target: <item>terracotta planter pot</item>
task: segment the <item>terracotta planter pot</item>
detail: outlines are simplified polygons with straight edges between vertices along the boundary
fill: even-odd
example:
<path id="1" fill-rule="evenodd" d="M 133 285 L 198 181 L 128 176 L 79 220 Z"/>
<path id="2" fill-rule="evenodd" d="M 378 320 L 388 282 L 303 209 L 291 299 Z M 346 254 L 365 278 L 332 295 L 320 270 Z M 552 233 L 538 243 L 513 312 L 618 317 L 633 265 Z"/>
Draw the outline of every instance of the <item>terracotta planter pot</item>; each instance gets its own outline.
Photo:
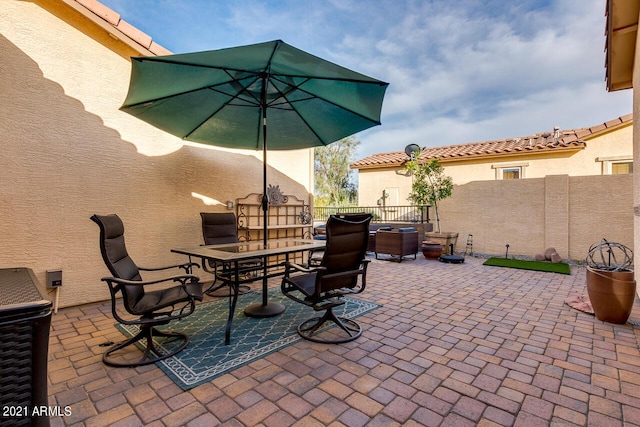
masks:
<path id="1" fill-rule="evenodd" d="M 602 270 L 598 270 L 587 267 L 586 273 L 587 289 L 590 301 L 595 314 L 596 318 L 602 321 L 619 324 L 626 323 L 633 307 L 636 295 L 636 284 L 633 271 L 621 271 L 617 272 Z"/>
<path id="2" fill-rule="evenodd" d="M 432 260 L 437 260 L 442 253 L 442 247 L 439 242 L 424 240 L 421 246 L 421 250 L 425 258 Z"/>

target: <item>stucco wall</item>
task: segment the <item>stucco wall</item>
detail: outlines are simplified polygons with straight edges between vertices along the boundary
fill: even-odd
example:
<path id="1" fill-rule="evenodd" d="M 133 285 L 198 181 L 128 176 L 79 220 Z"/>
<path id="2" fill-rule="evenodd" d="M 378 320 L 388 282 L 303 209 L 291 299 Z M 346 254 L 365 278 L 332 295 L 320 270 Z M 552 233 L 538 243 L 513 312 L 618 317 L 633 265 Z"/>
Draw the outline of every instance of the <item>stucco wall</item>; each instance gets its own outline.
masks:
<path id="1" fill-rule="evenodd" d="M 459 231 L 457 250 L 464 251 L 467 235 L 473 234 L 473 248 L 475 252 L 490 254 L 505 254 L 505 244 L 510 244 L 509 254 L 531 256 L 542 252 L 549 247 L 555 247 L 562 257 L 583 261 L 591 244 L 598 242 L 601 237 L 633 247 L 633 197 L 631 193 L 633 175 L 624 175 L 590 176 L 572 177 L 565 175 L 551 175 L 547 177 L 522 180 L 478 181 L 455 186 L 452 197 L 440 202 L 441 227 L 443 231 Z"/>
<path id="2" fill-rule="evenodd" d="M 481 180 L 455 185 L 452 197 L 439 203 L 442 231 L 459 231 L 457 250 L 464 251 L 468 234 L 473 234 L 473 251 L 489 254 L 505 254 L 505 244 L 510 244 L 509 253 L 530 256 L 543 252 L 549 246 L 555 247 L 564 258 L 583 260 L 589 247 L 603 237 L 633 247 L 633 199 L 632 184 L 635 174 L 622 175 L 601 175 L 581 176 L 557 175 L 519 180 Z M 361 175 L 361 179 L 383 182 L 387 185 L 397 185 L 402 180 L 411 179 L 396 174 L 392 169 L 377 174 L 366 172 Z M 369 195 L 370 199 L 359 205 L 364 206 L 375 205 L 374 197 L 380 197 L 379 193 Z M 435 222 L 433 209 L 430 215 Z"/>
<path id="3" fill-rule="evenodd" d="M 61 307 L 106 299 L 109 293 L 100 278 L 108 274 L 98 248 L 98 227 L 88 219 L 92 214 L 118 213 L 124 221 L 129 252 L 140 265 L 153 266 L 185 260 L 180 256 L 170 253 L 171 248 L 197 245 L 202 242 L 199 211 L 226 212 L 226 206 L 211 203 L 216 200 L 222 203 L 262 190 L 262 154 L 251 151 L 222 150 L 183 145 L 182 141 L 117 110 L 126 96 L 130 71 L 128 59 L 134 52 L 64 5 L 46 10 L 38 3 L 9 0 L 0 0 L 0 97 L 2 108 L 0 121 L 0 267 L 24 266 L 32 268 L 43 284 L 46 270 L 63 269 L 63 281 L 59 302 Z M 312 150 L 269 153 L 269 182 L 279 185 L 284 192 L 308 200 L 312 181 L 311 170 Z"/>
<path id="4" fill-rule="evenodd" d="M 640 254 L 640 173 L 634 173 L 633 190 L 634 200 L 633 198 L 634 214 L 634 254 Z M 640 117 L 640 67 L 634 65 L 633 72 L 633 116 L 634 122 L 639 123 Z M 633 134 L 633 146 L 634 164 L 640 164 L 640 126 L 635 126 Z M 640 58 L 640 32 L 636 32 L 635 54 L 633 63 L 637 65 Z M 640 287 L 636 291 L 640 296 Z"/>

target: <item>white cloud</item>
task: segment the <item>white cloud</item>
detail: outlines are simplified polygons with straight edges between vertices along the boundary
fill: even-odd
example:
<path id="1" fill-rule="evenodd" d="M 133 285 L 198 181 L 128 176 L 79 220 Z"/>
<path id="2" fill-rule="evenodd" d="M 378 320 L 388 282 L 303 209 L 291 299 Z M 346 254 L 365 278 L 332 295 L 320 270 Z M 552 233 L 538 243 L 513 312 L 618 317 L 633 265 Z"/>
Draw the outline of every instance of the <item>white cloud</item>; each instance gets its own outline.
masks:
<path id="1" fill-rule="evenodd" d="M 187 2 L 140 0 L 133 1 L 103 0 L 104 4 L 111 5 L 128 20 L 174 51 L 204 50 L 270 40 L 278 38 L 321 57 L 390 83 L 383 107 L 382 125 L 359 134 L 362 144 L 359 156 L 403 149 L 408 143 L 435 146 L 520 136 L 552 129 L 554 125 L 566 128 L 593 126 L 632 111 L 631 92 L 607 93 L 604 80 L 604 0 L 458 0 L 370 0 L 240 0 L 232 2 L 220 0 L 191 0 Z"/>

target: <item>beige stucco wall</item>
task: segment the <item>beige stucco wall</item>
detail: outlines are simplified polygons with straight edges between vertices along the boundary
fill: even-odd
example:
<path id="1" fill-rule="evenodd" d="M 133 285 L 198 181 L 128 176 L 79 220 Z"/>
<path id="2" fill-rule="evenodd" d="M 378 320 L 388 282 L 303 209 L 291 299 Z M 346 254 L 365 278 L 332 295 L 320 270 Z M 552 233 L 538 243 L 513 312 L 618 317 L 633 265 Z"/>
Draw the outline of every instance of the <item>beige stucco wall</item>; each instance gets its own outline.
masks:
<path id="1" fill-rule="evenodd" d="M 129 253 L 140 265 L 153 266 L 185 260 L 169 251 L 173 248 L 201 244 L 200 211 L 226 211 L 226 207 L 218 204 L 262 190 L 261 152 L 222 150 L 183 145 L 181 141 L 118 110 L 126 94 L 130 71 L 129 57 L 135 53 L 62 3 L 0 0 L 0 96 L 2 108 L 0 120 L 0 267 L 29 266 L 44 284 L 46 269 L 63 269 L 63 281 L 59 301 L 61 307 L 109 298 L 106 286 L 99 279 L 108 273 L 99 254 L 97 226 L 88 219 L 93 214 L 119 213 L 125 223 Z M 269 182 L 279 185 L 283 192 L 310 200 L 312 150 L 269 153 Z"/>
<path id="2" fill-rule="evenodd" d="M 441 163 L 445 169 L 445 174 L 452 177 L 454 183 L 460 185 L 479 180 L 496 180 L 496 168 L 517 165 L 523 166 L 525 178 L 539 178 L 551 175 L 567 174 L 571 176 L 594 175 L 606 174 L 606 158 L 626 157 L 631 158 L 633 150 L 633 125 L 630 123 L 599 135 L 586 141 L 586 148 L 578 151 L 560 152 L 532 155 L 503 156 L 491 158 L 450 162 L 445 160 Z M 398 188 L 399 198 L 399 204 L 408 204 L 407 199 L 411 184 L 411 178 L 401 174 L 399 169 L 395 168 L 385 169 L 363 169 L 358 172 L 359 182 L 359 205 L 364 206 L 374 205 L 382 193 L 383 188 Z"/>
<path id="3" fill-rule="evenodd" d="M 634 233 L 634 254 L 638 254 L 640 254 L 640 173 L 634 173 L 633 188 Z M 640 119 L 640 68 L 634 65 L 633 72 L 633 119 L 637 124 Z M 633 134 L 633 148 L 634 164 L 640 164 L 640 126 L 635 126 Z M 637 64 L 640 57 L 640 32 L 636 32 L 635 56 L 633 63 Z M 634 263 L 638 262 L 637 255 L 635 255 Z M 640 296 L 640 286 L 636 291 Z"/>
<path id="4" fill-rule="evenodd" d="M 509 254 L 515 255 L 532 256 L 554 246 L 565 259 L 584 260 L 590 246 L 603 238 L 633 247 L 634 225 L 632 183 L 636 174 L 571 176 L 565 174 L 518 180 L 481 180 L 454 185 L 453 196 L 439 203 L 442 231 L 456 231 L 460 234 L 456 250 L 464 251 L 468 234 L 473 235 L 473 248 L 475 252 L 487 254 L 505 254 L 505 244 L 510 244 Z M 401 179 L 394 171 L 386 171 L 384 178 L 386 186 Z M 362 175 L 366 180 L 376 175 L 366 173 Z M 431 208 L 431 218 L 434 222 L 434 212 Z M 373 204 L 360 204 L 367 207 Z"/>
<path id="5" fill-rule="evenodd" d="M 563 258 L 583 260 L 587 254 L 589 247 L 603 238 L 629 246 L 633 246 L 633 221 L 631 188 L 634 175 L 625 175 L 589 176 L 571 177 L 567 175 L 551 175 L 546 177 L 521 180 L 477 181 L 455 186 L 453 196 L 440 203 L 442 231 L 459 231 L 457 251 L 464 251 L 467 235 L 473 234 L 473 248 L 475 252 L 489 254 L 505 254 L 505 244 L 510 244 L 509 255 L 533 256 L 549 247 L 555 247 Z"/>

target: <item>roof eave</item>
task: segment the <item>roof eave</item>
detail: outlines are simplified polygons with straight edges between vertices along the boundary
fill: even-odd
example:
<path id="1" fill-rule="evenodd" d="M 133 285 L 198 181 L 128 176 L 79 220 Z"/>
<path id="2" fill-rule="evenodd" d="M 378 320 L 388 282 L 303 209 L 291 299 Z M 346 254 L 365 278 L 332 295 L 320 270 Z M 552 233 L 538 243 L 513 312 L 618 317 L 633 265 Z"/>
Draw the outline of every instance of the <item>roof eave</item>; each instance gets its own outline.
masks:
<path id="1" fill-rule="evenodd" d="M 632 88 L 633 84 L 633 74 L 636 40 L 638 28 L 638 15 L 640 11 L 640 3 L 636 0 L 607 0 L 606 21 L 605 67 L 606 71 L 606 82 L 608 91 L 614 91 Z"/>
<path id="2" fill-rule="evenodd" d="M 170 54 L 171 52 L 151 39 L 150 37 L 136 29 L 124 21 L 118 19 L 119 23 L 115 24 L 110 23 L 104 18 L 97 15 L 95 11 L 90 9 L 91 6 L 96 7 L 110 11 L 107 7 L 98 2 L 94 2 L 83 0 L 58 0 L 79 13 L 112 36 L 132 49 L 141 56 L 153 56 Z M 130 35 L 121 30 L 117 25 L 121 25 L 129 29 L 130 32 L 143 35 L 145 40 L 137 41 Z"/>
<path id="3" fill-rule="evenodd" d="M 404 167 L 406 162 L 394 162 L 392 163 L 377 164 L 367 165 L 359 165 L 351 164 L 349 165 L 350 169 L 359 170 L 382 169 L 396 169 L 394 168 Z"/>
<path id="4" fill-rule="evenodd" d="M 579 145 L 575 145 L 564 147 L 542 148 L 520 151 L 479 154 L 471 154 L 460 156 L 451 156 L 436 159 L 442 164 L 457 162 L 468 160 L 499 159 L 505 157 L 528 156 L 562 152 L 577 152 L 586 148 L 586 144 L 583 142 Z M 383 169 L 391 169 L 403 167 L 406 162 L 394 162 L 392 163 L 361 165 L 350 164 L 350 169 L 364 170 Z M 428 160 L 433 159 L 430 157 L 421 160 Z"/>

